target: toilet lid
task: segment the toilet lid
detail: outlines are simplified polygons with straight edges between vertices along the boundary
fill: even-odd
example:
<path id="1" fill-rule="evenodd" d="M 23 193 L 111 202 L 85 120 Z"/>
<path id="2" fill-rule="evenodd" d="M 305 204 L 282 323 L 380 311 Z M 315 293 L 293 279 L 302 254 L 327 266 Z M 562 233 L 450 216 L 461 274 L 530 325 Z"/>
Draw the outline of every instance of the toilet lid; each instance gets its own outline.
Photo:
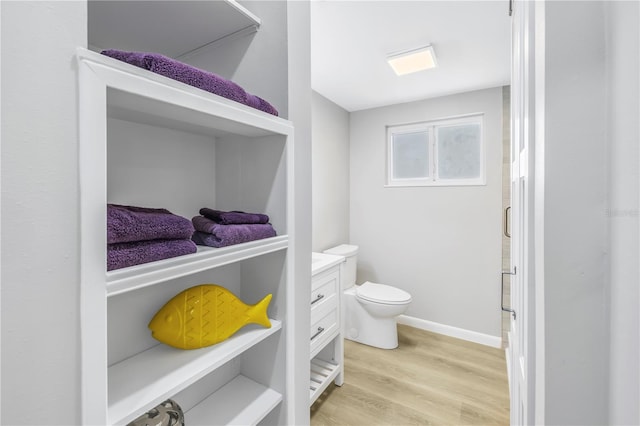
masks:
<path id="1" fill-rule="evenodd" d="M 359 298 L 373 302 L 384 304 L 403 304 L 411 301 L 411 295 L 403 290 L 388 285 L 373 283 L 368 281 L 357 287 L 356 293 Z"/>

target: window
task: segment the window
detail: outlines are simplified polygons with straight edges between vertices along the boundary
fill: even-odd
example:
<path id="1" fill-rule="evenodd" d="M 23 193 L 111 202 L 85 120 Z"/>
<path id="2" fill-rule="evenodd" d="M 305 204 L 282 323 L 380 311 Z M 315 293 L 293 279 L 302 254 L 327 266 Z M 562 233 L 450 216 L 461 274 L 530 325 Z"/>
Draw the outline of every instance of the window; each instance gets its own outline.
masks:
<path id="1" fill-rule="evenodd" d="M 429 186 L 460 185 L 485 185 L 483 132 L 482 127 L 482 115 L 478 115 L 407 125 L 388 127 L 387 147 L 388 169 L 387 186 Z"/>

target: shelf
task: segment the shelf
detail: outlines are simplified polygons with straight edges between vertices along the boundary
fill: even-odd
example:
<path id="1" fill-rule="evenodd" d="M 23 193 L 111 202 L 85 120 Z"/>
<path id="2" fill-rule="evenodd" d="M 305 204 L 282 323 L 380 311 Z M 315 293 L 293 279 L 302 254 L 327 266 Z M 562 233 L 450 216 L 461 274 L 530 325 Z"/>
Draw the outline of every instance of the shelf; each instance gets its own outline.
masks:
<path id="1" fill-rule="evenodd" d="M 241 375 L 239 375 L 202 402 L 185 413 L 185 425 L 255 425 L 273 410 L 283 399 L 281 394 Z"/>
<path id="2" fill-rule="evenodd" d="M 133 1 L 129 2 L 113 0 L 109 1 L 88 1 L 88 39 L 90 45 L 98 49 L 117 49 L 121 50 L 155 52 L 176 58 L 213 42 L 219 41 L 238 32 L 255 32 L 262 21 L 234 0 L 198 1 Z"/>
<path id="3" fill-rule="evenodd" d="M 235 245 L 221 248 L 214 248 L 202 246 L 198 246 L 198 251 L 192 254 L 134 266 L 107 272 L 107 296 L 112 296 L 191 274 L 273 252 L 286 249 L 288 245 L 288 235 L 283 235 L 270 238 Z"/>
<path id="4" fill-rule="evenodd" d="M 77 48 L 78 59 L 88 66 L 95 75 L 99 87 L 95 93 L 91 94 L 91 99 L 99 99 L 103 92 L 105 85 L 107 90 L 108 112 L 110 117 L 123 119 L 140 123 L 215 136 L 223 134 L 235 134 L 247 136 L 289 135 L 293 134 L 293 127 L 290 121 L 152 72 L 83 48 Z M 96 106 L 102 114 L 103 106 Z"/>
<path id="5" fill-rule="evenodd" d="M 148 97 L 144 97 L 137 93 L 126 92 L 117 90 L 109 91 L 109 100 L 108 113 L 109 117 L 155 126 L 162 127 L 215 137 L 231 134 L 238 134 L 251 137 L 269 136 L 275 133 L 251 126 L 243 126 L 201 111 L 195 111 L 183 106 L 160 102 Z M 197 95 L 216 97 L 216 102 L 229 103 L 234 103 L 229 107 L 250 109 L 249 113 L 268 114 L 240 103 L 221 97 L 209 92 L 203 91 Z M 167 81 L 161 82 L 169 87 L 175 84 L 184 84 L 163 76 Z M 163 77 L 151 72 L 140 69 L 142 71 L 150 74 L 143 77 L 152 80 L 156 80 L 156 76 Z M 185 86 L 178 89 L 187 91 L 201 90 L 185 84 Z M 269 118 L 278 118 L 271 114 Z"/>
<path id="6" fill-rule="evenodd" d="M 108 372 L 108 385 L 109 393 L 108 416 L 109 424 L 125 424 L 134 419 L 142 413 L 171 397 L 240 354 L 278 331 L 282 328 L 282 322 L 271 319 L 272 327 L 268 329 L 247 326 L 229 339 L 213 346 L 195 350 L 180 350 L 161 344 L 109 367 Z"/>
<path id="7" fill-rule="evenodd" d="M 341 371 L 341 366 L 334 364 L 316 358 L 311 360 L 310 379 L 310 405 L 314 403 L 316 400 L 329 385 L 338 375 Z"/>

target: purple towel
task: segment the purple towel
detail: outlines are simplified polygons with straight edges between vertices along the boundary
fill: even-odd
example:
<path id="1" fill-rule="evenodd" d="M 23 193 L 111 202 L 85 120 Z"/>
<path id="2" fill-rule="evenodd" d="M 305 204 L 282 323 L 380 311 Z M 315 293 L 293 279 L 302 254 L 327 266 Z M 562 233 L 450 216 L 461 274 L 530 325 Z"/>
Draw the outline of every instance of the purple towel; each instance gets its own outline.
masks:
<path id="1" fill-rule="evenodd" d="M 158 240 L 111 244 L 107 245 L 107 271 L 145 263 L 166 259 L 193 253 L 197 252 L 197 248 L 193 241 L 184 239 L 180 240 L 176 239 L 171 239 L 167 240 Z"/>
<path id="2" fill-rule="evenodd" d="M 235 83 L 213 73 L 196 68 L 157 53 L 143 52 L 130 52 L 115 50 L 102 50 L 102 54 L 181 82 L 232 100 L 276 116 L 278 116 L 278 111 L 271 105 L 261 98 L 248 93 L 241 87 Z"/>
<path id="3" fill-rule="evenodd" d="M 189 239 L 194 231 L 191 221 L 183 217 L 174 214 L 164 209 L 149 208 L 108 204 L 107 209 L 107 244 L 162 239 Z"/>
<path id="4" fill-rule="evenodd" d="M 269 222 L 269 218 L 266 214 L 252 213 L 247 213 L 239 211 L 232 211 L 228 212 L 216 210 L 208 208 L 201 208 L 199 212 L 202 215 L 218 223 L 227 225 L 232 224 L 265 224 Z"/>
<path id="5" fill-rule="evenodd" d="M 216 223 L 204 217 L 196 217 L 193 219 L 196 230 L 191 238 L 196 244 L 209 246 L 218 248 L 242 243 L 276 236 L 276 232 L 271 224 L 240 224 L 224 225 Z"/>

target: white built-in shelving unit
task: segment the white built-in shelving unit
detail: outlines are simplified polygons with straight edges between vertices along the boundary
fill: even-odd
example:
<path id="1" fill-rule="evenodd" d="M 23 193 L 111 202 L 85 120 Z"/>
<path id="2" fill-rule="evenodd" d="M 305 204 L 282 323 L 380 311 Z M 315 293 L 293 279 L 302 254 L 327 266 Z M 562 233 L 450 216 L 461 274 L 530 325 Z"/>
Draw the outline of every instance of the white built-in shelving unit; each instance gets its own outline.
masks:
<path id="1" fill-rule="evenodd" d="M 292 390 L 287 388 L 294 373 L 285 359 L 295 323 L 291 279 L 295 270 L 291 252 L 294 240 L 291 230 L 295 213 L 292 206 L 293 168 L 293 127 L 290 122 L 86 49 L 77 49 L 80 96 L 81 284 L 82 424 L 126 424 L 168 398 L 174 399 L 184 410 L 187 424 L 286 424 Z M 218 249 L 199 246 L 198 253 L 106 272 L 106 207 L 107 203 L 162 207 L 190 219 L 202 207 L 267 213 L 279 236 Z M 268 312 L 272 325 L 270 329 L 250 324 L 222 343 L 196 350 L 179 350 L 154 341 L 146 325 L 163 303 L 182 290 L 205 282 L 225 286 L 247 304 L 256 303 L 269 293 L 274 294 Z M 190 15 L 203 13 L 189 7 L 222 7 L 215 20 L 240 21 L 228 35 L 260 23 L 234 1 L 187 2 Z M 90 3 L 90 34 L 102 31 L 95 22 L 106 25 L 116 19 L 109 15 L 105 22 L 96 21 L 97 13 L 133 13 L 131 7 L 161 2 L 113 2 Z M 181 54 L 200 47 L 200 41 L 178 48 Z M 89 44 L 99 46 L 109 41 L 94 35 Z M 154 9 L 155 19 L 168 12 Z M 213 42 L 226 35 L 205 36 Z M 160 50 L 142 46 L 136 50 Z"/>

